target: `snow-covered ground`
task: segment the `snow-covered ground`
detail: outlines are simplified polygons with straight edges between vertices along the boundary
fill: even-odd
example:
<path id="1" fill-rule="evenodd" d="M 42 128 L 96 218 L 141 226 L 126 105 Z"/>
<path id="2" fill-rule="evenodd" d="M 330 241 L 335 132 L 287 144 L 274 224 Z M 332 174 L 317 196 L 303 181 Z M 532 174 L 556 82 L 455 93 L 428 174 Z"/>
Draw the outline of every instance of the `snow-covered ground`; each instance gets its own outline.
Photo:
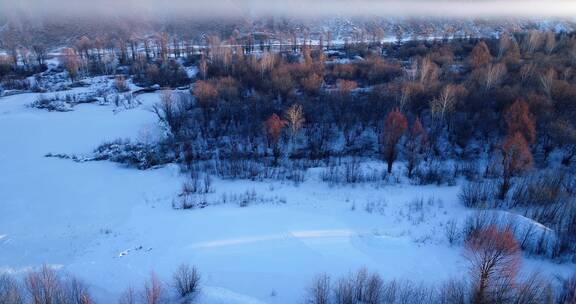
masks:
<path id="1" fill-rule="evenodd" d="M 306 182 L 297 186 L 287 182 L 214 181 L 212 198 L 240 195 L 248 191 L 273 202 L 266 204 L 257 204 L 242 208 L 235 204 L 226 204 L 195 210 L 175 210 L 170 206 L 185 180 L 176 166 L 140 171 L 109 162 L 75 162 L 70 160 L 44 157 L 46 153 L 88 154 L 102 142 L 122 138 L 152 140 L 161 133 L 150 107 L 160 99 L 156 93 L 137 96 L 143 104 L 133 109 L 117 111 L 111 105 L 81 104 L 69 112 L 51 112 L 27 107 L 37 98 L 36 94 L 24 94 L 0 98 L 0 271 L 18 274 L 45 263 L 80 277 L 90 284 L 93 294 L 103 303 L 112 303 L 129 284 L 138 289 L 152 271 L 167 282 L 179 264 L 186 263 L 198 266 L 202 274 L 203 292 L 199 301 L 205 304 L 228 303 L 297 303 L 302 299 L 305 286 L 320 272 L 342 275 L 364 266 L 386 278 L 402 278 L 431 283 L 439 280 L 464 276 L 466 269 L 461 246 L 449 246 L 443 227 L 451 219 L 463 221 L 469 212 L 458 203 L 458 186 L 415 186 L 404 184 L 377 186 L 371 184 L 331 187 L 319 179 L 319 169 L 309 170 Z M 565 274 L 574 270 L 574 265 L 556 264 L 535 258 L 525 258 L 524 270 L 540 269 L 548 275 Z M 425 201 L 421 210 L 412 202 L 422 197 Z"/>

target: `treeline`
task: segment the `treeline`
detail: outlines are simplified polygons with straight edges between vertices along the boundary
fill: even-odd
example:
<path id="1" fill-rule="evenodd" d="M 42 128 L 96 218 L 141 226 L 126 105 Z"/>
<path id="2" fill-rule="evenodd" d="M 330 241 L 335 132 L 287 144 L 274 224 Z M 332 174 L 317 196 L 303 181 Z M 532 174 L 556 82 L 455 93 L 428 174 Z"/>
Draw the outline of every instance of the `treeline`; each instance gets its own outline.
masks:
<path id="1" fill-rule="evenodd" d="M 574 108 L 571 101 L 576 97 L 573 72 L 575 39 L 568 35 L 558 35 L 534 31 L 523 35 L 510 36 L 504 35 L 498 40 L 454 40 L 382 45 L 352 45 L 333 54 L 325 52 L 323 46 L 302 45 L 298 52 L 273 53 L 265 51 L 255 55 L 224 47 L 207 48 L 198 61 L 198 79 L 191 90 L 193 97 L 185 93 L 167 94 L 158 109 L 159 118 L 169 127 L 172 139 L 178 146 L 182 156 L 192 152 L 197 159 L 206 159 L 215 155 L 258 158 L 272 155 L 275 163 L 278 157 L 317 159 L 343 155 L 370 156 L 382 155 L 391 165 L 396 158 L 410 160 L 411 173 L 418 167 L 419 159 L 447 159 L 474 160 L 487 155 L 500 157 L 498 166 L 506 181 L 534 165 L 544 167 L 557 160 L 549 155 L 559 152 L 561 164 L 569 166 L 575 154 Z M 509 185 L 507 181 L 502 188 L 502 196 Z M 510 162 L 520 156 L 520 162 Z"/>

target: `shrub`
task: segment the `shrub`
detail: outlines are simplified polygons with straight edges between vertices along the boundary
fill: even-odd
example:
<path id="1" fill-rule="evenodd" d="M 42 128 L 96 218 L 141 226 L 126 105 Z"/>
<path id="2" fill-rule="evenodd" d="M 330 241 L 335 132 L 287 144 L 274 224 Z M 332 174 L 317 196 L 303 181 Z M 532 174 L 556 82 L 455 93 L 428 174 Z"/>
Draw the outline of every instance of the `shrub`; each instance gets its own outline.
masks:
<path id="1" fill-rule="evenodd" d="M 454 176 L 454 172 L 448 167 L 437 160 L 430 160 L 427 164 L 416 169 L 414 173 L 414 176 L 417 184 L 421 185 L 438 184 L 436 185 L 447 184 L 452 185 L 455 183 Z"/>
<path id="2" fill-rule="evenodd" d="M 180 297 L 189 299 L 194 296 L 199 292 L 200 288 L 200 276 L 199 272 L 196 267 L 182 264 L 173 275 L 173 285 Z"/>
<path id="3" fill-rule="evenodd" d="M 463 205 L 469 208 L 487 208 L 493 205 L 496 197 L 496 191 L 495 186 L 493 182 L 485 181 L 479 182 L 467 182 L 462 186 L 459 194 L 459 198 Z"/>
<path id="4" fill-rule="evenodd" d="M 456 220 L 452 219 L 447 222 L 446 221 L 445 231 L 447 239 L 450 245 L 452 245 L 456 243 L 460 237 L 458 228 L 459 228 Z"/>
<path id="5" fill-rule="evenodd" d="M 116 140 L 115 141 L 104 143 L 97 147 L 93 153 L 94 155 L 94 160 L 108 160 L 136 167 L 139 169 L 147 169 L 168 161 L 169 160 L 162 160 L 156 150 L 149 145 L 142 143 L 131 143 L 130 141 Z"/>

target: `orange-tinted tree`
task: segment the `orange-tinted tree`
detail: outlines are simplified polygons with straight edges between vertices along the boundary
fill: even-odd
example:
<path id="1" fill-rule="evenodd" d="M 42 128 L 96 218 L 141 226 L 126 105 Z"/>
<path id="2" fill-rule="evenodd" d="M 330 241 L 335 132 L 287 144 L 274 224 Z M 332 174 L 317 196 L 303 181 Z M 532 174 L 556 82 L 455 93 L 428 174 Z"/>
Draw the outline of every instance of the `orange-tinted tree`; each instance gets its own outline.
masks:
<path id="1" fill-rule="evenodd" d="M 337 82 L 337 86 L 340 96 L 344 98 L 349 96 L 350 93 L 358 87 L 357 83 L 358 82 L 349 80 L 339 79 Z"/>
<path id="2" fill-rule="evenodd" d="M 509 229 L 500 230 L 495 225 L 490 227 L 473 231 L 466 242 L 464 256 L 469 263 L 469 269 L 473 282 L 474 289 L 472 299 L 474 304 L 503 303 L 507 303 L 513 295 L 512 291 L 521 260 L 520 250 L 519 246 L 512 233 Z"/>
<path id="3" fill-rule="evenodd" d="M 154 272 L 152 271 L 151 276 L 149 281 L 145 282 L 144 287 L 144 302 L 147 304 L 157 304 L 161 303 L 163 295 L 164 289 L 160 280 Z"/>
<path id="4" fill-rule="evenodd" d="M 507 136 L 502 145 L 502 175 L 503 179 L 499 197 L 503 200 L 511 186 L 511 178 L 524 172 L 531 167 L 533 159 L 527 142 L 523 135 L 519 132 L 517 132 Z"/>
<path id="5" fill-rule="evenodd" d="M 321 87 L 323 83 L 323 77 L 319 75 L 314 73 L 303 79 L 302 78 L 301 84 L 306 93 L 310 95 L 318 95 Z"/>
<path id="6" fill-rule="evenodd" d="M 484 66 L 488 64 L 492 61 L 492 57 L 491 55 L 488 47 L 484 41 L 479 41 L 473 49 L 470 56 L 470 63 L 472 67 L 476 68 Z"/>
<path id="7" fill-rule="evenodd" d="M 283 129 L 286 125 L 286 121 L 282 120 L 278 115 L 274 113 L 264 122 L 264 129 L 268 143 L 268 147 L 272 147 L 273 149 L 274 160 L 274 164 L 277 164 L 280 155 L 280 151 L 278 146 L 278 142 L 281 135 Z"/>
<path id="8" fill-rule="evenodd" d="M 406 117 L 402 114 L 398 108 L 397 108 L 389 113 L 385 121 L 384 131 L 382 132 L 381 138 L 385 160 L 387 161 L 387 172 L 390 173 L 392 172 L 392 166 L 397 157 L 397 147 L 398 143 L 408 127 L 408 123 Z"/>
<path id="9" fill-rule="evenodd" d="M 207 81 L 202 81 L 200 80 L 195 83 L 193 93 L 197 100 L 200 105 L 204 107 L 207 107 L 217 100 L 218 96 L 218 91 L 215 85 Z"/>
<path id="10" fill-rule="evenodd" d="M 266 135 L 268 141 L 268 145 L 271 146 L 276 145 L 278 141 L 282 131 L 286 124 L 286 122 L 280 118 L 277 114 L 272 114 L 265 122 L 264 124 Z"/>
<path id="11" fill-rule="evenodd" d="M 410 130 L 406 144 L 406 158 L 407 174 L 409 178 L 412 178 L 414 170 L 418 167 L 419 164 L 422 159 L 423 155 L 428 144 L 428 138 L 426 130 L 423 127 L 419 118 L 417 118 L 413 124 Z"/>
<path id="12" fill-rule="evenodd" d="M 294 81 L 287 65 L 283 65 L 278 68 L 273 70 L 271 74 L 271 84 L 274 92 L 280 96 L 284 102 L 288 97 L 295 86 Z"/>
<path id="13" fill-rule="evenodd" d="M 63 56 L 62 54 L 63 63 L 66 69 L 71 80 L 74 81 L 77 79 L 79 73 L 80 65 L 80 61 L 77 54 L 75 50 L 71 48 L 67 48 L 63 50 Z"/>
<path id="14" fill-rule="evenodd" d="M 508 130 L 508 134 L 513 134 L 518 132 L 523 135 L 525 139 L 528 143 L 533 144 L 536 140 L 536 131 L 535 124 L 531 116 L 528 104 L 521 100 L 517 100 L 507 109 L 504 116 L 507 126 Z"/>

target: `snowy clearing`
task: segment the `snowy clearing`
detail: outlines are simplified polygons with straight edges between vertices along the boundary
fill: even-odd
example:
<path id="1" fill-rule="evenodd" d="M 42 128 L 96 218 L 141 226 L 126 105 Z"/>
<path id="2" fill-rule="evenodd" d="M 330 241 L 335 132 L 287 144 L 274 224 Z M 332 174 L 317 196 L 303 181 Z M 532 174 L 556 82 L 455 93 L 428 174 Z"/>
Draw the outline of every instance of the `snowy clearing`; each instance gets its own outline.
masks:
<path id="1" fill-rule="evenodd" d="M 201 303 L 298 303 L 302 298 L 305 287 L 321 271 L 340 276 L 364 266 L 386 278 L 400 278 L 433 283 L 439 280 L 462 276 L 466 271 L 460 246 L 449 246 L 444 227 L 451 218 L 462 222 L 469 213 L 458 201 L 459 186 L 416 186 L 405 184 L 378 186 L 367 183 L 354 186 L 330 186 L 319 179 L 317 170 L 309 170 L 307 181 L 297 186 L 288 182 L 263 182 L 215 180 L 213 199 L 225 195 L 238 195 L 250 191 L 266 197 L 276 197 L 285 203 L 252 205 L 242 208 L 234 204 L 225 204 L 194 210 L 174 210 L 170 205 L 185 180 L 175 165 L 144 171 L 128 168 L 109 162 L 75 162 L 70 160 L 44 157 L 47 153 L 88 154 L 102 142 L 122 138 L 153 140 L 160 132 L 155 116 L 149 109 L 160 97 L 154 93 L 137 96 L 142 105 L 136 108 L 116 112 L 111 105 L 80 104 L 70 112 L 50 112 L 28 107 L 39 95 L 31 93 L 0 98 L 0 220 L 0 272 L 19 273 L 47 264 L 76 275 L 87 281 L 99 302 L 110 303 L 129 285 L 138 286 L 154 271 L 163 279 L 169 280 L 172 273 L 181 262 L 197 265 L 202 274 L 203 291 L 199 299 Z M 525 271 L 539 269 L 551 276 L 568 274 L 575 269 L 574 265 L 559 264 L 527 257 L 523 263 Z M 415 209 L 413 201 L 423 199 L 424 205 Z"/>

